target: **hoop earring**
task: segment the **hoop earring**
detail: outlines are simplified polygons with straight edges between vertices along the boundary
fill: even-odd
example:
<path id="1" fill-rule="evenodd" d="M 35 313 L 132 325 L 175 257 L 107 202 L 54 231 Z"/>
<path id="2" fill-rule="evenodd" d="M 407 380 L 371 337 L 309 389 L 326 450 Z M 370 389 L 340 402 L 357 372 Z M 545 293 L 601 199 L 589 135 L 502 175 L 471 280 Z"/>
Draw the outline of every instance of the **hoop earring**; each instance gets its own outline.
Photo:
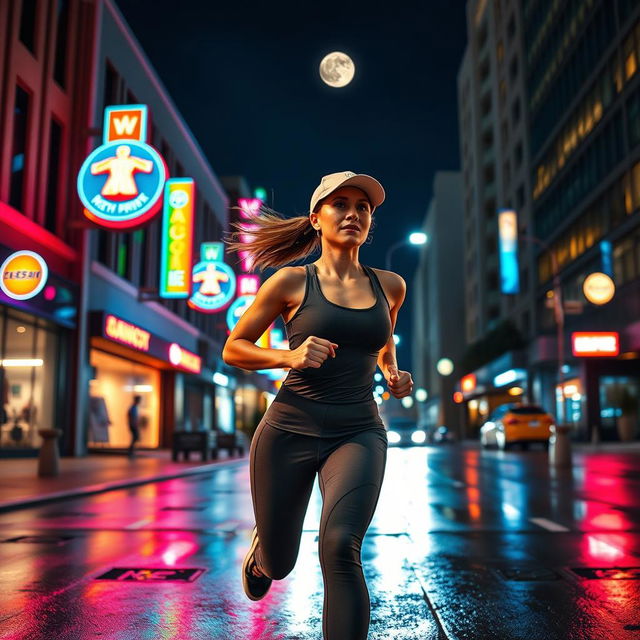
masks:
<path id="1" fill-rule="evenodd" d="M 373 236 L 372 234 L 369 234 L 364 244 L 368 245 L 372 244 Z"/>

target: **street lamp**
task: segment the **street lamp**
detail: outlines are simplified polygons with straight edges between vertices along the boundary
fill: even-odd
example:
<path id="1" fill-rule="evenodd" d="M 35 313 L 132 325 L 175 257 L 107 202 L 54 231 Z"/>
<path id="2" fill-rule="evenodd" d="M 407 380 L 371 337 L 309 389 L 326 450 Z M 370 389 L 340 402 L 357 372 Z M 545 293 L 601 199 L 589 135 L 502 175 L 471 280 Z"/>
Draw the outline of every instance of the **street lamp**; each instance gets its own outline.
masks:
<path id="1" fill-rule="evenodd" d="M 386 270 L 389 271 L 391 263 L 391 255 L 396 249 L 407 244 L 414 245 L 424 245 L 428 240 L 428 236 L 422 232 L 413 232 L 405 239 L 399 241 L 394 244 L 387 250 L 385 262 Z"/>

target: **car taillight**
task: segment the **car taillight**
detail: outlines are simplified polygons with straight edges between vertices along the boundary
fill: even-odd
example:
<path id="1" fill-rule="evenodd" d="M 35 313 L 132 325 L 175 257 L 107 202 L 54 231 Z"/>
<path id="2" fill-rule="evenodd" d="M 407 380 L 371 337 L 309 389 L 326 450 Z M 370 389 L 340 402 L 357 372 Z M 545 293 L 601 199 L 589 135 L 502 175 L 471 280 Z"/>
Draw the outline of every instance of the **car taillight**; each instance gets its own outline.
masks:
<path id="1" fill-rule="evenodd" d="M 518 421 L 516 418 L 510 417 L 512 418 L 507 418 L 504 420 L 504 424 L 508 426 L 510 425 L 514 425 L 518 423 Z"/>

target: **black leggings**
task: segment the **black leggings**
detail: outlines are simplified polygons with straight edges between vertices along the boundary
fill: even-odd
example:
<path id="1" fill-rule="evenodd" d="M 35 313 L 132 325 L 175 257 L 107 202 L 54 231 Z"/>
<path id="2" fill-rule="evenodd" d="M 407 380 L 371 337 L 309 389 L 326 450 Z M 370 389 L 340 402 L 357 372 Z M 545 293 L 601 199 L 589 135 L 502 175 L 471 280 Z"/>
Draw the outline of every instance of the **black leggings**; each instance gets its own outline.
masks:
<path id="1" fill-rule="evenodd" d="M 367 640 L 370 614 L 370 600 L 363 574 L 360 556 L 362 540 L 371 521 L 376 507 L 384 474 L 387 450 L 386 430 L 377 425 L 348 436 L 322 438 L 286 431 L 267 424 L 263 418 L 254 435 L 250 450 L 250 468 L 251 488 L 259 540 L 256 556 L 257 567 L 266 575 L 275 580 L 283 579 L 293 570 L 297 558 L 304 519 L 317 472 L 323 501 L 319 535 L 319 552 L 324 584 L 323 635 L 325 640 Z"/>

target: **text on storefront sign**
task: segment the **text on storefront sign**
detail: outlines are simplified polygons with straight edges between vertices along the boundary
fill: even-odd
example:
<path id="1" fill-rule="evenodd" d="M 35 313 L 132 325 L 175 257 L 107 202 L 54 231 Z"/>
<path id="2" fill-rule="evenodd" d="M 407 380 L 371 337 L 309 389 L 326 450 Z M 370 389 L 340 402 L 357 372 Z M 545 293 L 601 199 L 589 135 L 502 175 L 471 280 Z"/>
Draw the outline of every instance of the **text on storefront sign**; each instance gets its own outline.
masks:
<path id="1" fill-rule="evenodd" d="M 132 324 L 126 322 L 112 315 L 107 315 L 105 321 L 105 335 L 113 340 L 117 341 L 132 347 L 138 350 L 148 352 L 151 335 L 150 333 Z"/>

